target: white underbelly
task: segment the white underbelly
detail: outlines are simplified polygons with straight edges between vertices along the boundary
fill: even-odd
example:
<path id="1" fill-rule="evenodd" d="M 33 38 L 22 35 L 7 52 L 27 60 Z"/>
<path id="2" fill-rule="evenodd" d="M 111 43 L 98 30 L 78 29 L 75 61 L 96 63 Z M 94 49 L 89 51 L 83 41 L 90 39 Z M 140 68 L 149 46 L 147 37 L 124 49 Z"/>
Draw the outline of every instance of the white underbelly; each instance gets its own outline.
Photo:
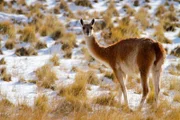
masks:
<path id="1" fill-rule="evenodd" d="M 137 78 L 139 77 L 139 72 L 137 64 L 133 62 L 129 63 L 130 64 L 124 63 L 122 61 L 122 64 L 121 62 L 119 66 L 123 72 L 128 76 L 134 77 Z"/>

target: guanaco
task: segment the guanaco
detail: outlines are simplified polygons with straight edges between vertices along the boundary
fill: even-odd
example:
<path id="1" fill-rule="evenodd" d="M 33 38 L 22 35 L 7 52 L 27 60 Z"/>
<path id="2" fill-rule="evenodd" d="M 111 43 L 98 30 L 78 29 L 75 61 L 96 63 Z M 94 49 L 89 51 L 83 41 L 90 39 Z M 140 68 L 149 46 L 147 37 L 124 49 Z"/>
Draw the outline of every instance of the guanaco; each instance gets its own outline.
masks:
<path id="1" fill-rule="evenodd" d="M 107 65 L 112 69 L 114 74 L 116 78 L 120 84 L 121 90 L 123 94 L 125 103 L 128 107 L 127 91 L 123 80 L 128 76 L 126 75 L 131 76 L 139 74 L 141 79 L 142 89 L 142 97 L 140 102 L 140 106 L 142 106 L 143 105 L 149 91 L 148 86 L 148 80 L 150 73 L 152 73 L 153 83 L 155 90 L 155 95 L 154 102 L 157 106 L 158 95 L 160 90 L 159 85 L 160 76 L 162 71 L 162 66 L 164 62 L 165 58 L 165 51 L 163 47 L 160 43 L 155 41 L 148 38 L 130 38 L 123 40 L 121 40 L 107 47 L 100 46 L 97 42 L 93 33 L 93 26 L 95 22 L 94 18 L 90 23 L 86 24 L 85 25 L 83 21 L 81 18 L 80 22 L 82 26 L 82 30 L 84 35 L 87 48 L 91 55 L 97 60 Z"/>

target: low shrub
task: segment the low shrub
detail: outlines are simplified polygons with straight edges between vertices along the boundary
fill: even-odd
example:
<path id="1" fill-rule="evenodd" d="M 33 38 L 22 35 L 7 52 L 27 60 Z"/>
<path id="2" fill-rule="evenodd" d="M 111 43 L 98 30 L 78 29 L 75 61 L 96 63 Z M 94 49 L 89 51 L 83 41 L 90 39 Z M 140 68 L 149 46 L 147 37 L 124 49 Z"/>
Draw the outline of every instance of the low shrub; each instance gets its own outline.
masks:
<path id="1" fill-rule="evenodd" d="M 172 43 L 172 41 L 165 37 L 164 34 L 164 30 L 162 25 L 160 24 L 157 26 L 155 26 L 155 31 L 154 36 L 155 36 L 157 41 L 164 43 Z"/>
<path id="2" fill-rule="evenodd" d="M 6 62 L 4 58 L 3 58 L 1 59 L 0 60 L 0 65 L 2 65 L 6 64 Z"/>
<path id="3" fill-rule="evenodd" d="M 1 77 L 2 80 L 8 82 L 12 81 L 11 80 L 11 75 L 8 73 L 7 72 L 6 67 L 5 69 L 4 67 L 0 69 Z"/>
<path id="4" fill-rule="evenodd" d="M 144 8 L 140 8 L 136 14 L 135 15 L 136 20 L 140 22 L 141 23 L 141 27 L 144 29 L 148 28 L 150 25 L 148 19 L 149 18 L 148 11 Z"/>
<path id="5" fill-rule="evenodd" d="M 119 21 L 119 25 L 117 27 L 113 27 L 110 31 L 111 35 L 110 37 L 111 41 L 115 42 L 121 40 L 121 39 L 125 39 L 131 37 L 139 37 L 140 33 L 139 29 L 136 24 L 135 24 L 128 19 L 130 19 L 129 17 L 125 17 Z"/>
<path id="6" fill-rule="evenodd" d="M 38 54 L 36 50 L 35 49 L 31 47 L 27 48 L 21 47 L 22 48 L 17 48 L 15 52 L 16 55 L 19 56 L 26 56 L 37 55 Z"/>
<path id="7" fill-rule="evenodd" d="M 45 64 L 45 65 L 37 69 L 35 72 L 38 79 L 36 83 L 38 86 L 46 88 L 53 88 L 53 86 L 55 82 L 55 80 L 57 80 L 58 79 L 55 72 L 49 64 Z"/>
<path id="8" fill-rule="evenodd" d="M 5 44 L 5 47 L 8 49 L 13 49 L 15 46 L 15 40 L 13 39 L 8 39 Z"/>
<path id="9" fill-rule="evenodd" d="M 50 62 L 52 62 L 54 66 L 59 66 L 59 56 L 56 54 L 55 54 L 50 58 Z"/>
<path id="10" fill-rule="evenodd" d="M 15 37 L 15 28 L 13 24 L 9 21 L 1 21 L 0 24 L 0 34 L 7 34 L 9 38 L 10 38 L 14 39 Z"/>
<path id="11" fill-rule="evenodd" d="M 40 49 L 47 48 L 47 46 L 46 42 L 38 41 L 35 46 L 36 49 Z"/>
<path id="12" fill-rule="evenodd" d="M 75 4 L 79 6 L 89 7 L 92 8 L 92 5 L 90 1 L 88 0 L 75 0 Z"/>
<path id="13" fill-rule="evenodd" d="M 37 42 L 37 40 L 35 32 L 35 28 L 31 26 L 26 26 L 22 31 L 22 33 L 20 37 L 20 40 L 24 42 L 28 42 L 33 43 Z"/>

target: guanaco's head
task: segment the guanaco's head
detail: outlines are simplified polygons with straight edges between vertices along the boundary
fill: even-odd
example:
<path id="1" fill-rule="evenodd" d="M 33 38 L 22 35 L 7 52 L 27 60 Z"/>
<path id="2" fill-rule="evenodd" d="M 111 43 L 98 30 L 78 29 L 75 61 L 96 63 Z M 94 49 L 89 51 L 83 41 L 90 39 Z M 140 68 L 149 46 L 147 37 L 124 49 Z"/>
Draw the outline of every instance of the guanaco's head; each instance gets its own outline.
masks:
<path id="1" fill-rule="evenodd" d="M 95 20 L 93 18 L 92 21 L 88 24 L 84 24 L 83 20 L 81 18 L 80 22 L 82 26 L 83 34 L 86 36 L 91 36 L 93 33 L 93 27 Z"/>

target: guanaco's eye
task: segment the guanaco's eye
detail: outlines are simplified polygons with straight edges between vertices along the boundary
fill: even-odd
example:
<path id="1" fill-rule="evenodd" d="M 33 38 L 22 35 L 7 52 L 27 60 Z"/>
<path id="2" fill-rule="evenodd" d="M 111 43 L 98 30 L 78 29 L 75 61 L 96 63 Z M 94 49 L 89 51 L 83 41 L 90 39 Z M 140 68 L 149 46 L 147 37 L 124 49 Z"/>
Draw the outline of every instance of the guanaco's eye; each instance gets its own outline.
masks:
<path id="1" fill-rule="evenodd" d="M 90 28 L 93 29 L 93 27 Z"/>
<path id="2" fill-rule="evenodd" d="M 83 27 L 83 31 L 85 28 L 86 27 Z"/>

